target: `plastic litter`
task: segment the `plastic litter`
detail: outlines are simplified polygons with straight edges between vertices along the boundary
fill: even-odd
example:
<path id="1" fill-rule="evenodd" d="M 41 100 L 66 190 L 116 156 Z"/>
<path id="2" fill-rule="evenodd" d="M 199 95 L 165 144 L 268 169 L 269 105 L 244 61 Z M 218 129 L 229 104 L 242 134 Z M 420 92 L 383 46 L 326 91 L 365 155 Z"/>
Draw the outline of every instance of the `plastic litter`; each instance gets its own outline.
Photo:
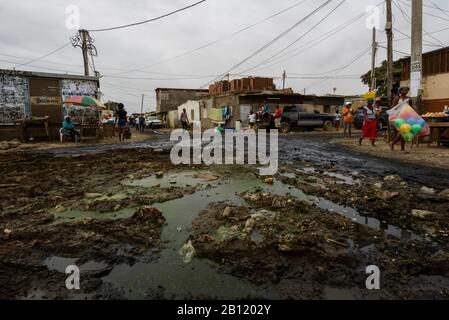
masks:
<path id="1" fill-rule="evenodd" d="M 195 255 L 196 253 L 196 252 L 191 242 L 191 240 L 190 240 L 185 244 L 183 245 L 179 251 L 179 256 L 180 254 L 183 258 L 183 262 L 186 264 L 190 263 Z"/>

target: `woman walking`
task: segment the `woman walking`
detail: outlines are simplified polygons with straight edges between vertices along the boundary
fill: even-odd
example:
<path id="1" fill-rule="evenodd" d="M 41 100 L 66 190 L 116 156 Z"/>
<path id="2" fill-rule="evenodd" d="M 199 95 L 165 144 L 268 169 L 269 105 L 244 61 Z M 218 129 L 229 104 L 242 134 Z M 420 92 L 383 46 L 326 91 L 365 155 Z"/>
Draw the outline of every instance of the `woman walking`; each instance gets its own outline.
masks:
<path id="1" fill-rule="evenodd" d="M 352 102 L 347 102 L 343 110 L 344 131 L 344 137 L 350 139 L 352 138 L 352 125 L 354 121 L 354 113 L 352 109 Z"/>
<path id="2" fill-rule="evenodd" d="M 374 102 L 372 99 L 368 100 L 368 105 L 364 107 L 364 121 L 362 129 L 362 135 L 359 141 L 359 145 L 361 146 L 364 139 L 364 138 L 368 138 L 371 142 L 372 146 L 375 146 L 375 142 L 377 138 L 378 132 L 378 122 L 376 113 L 376 109 L 373 107 Z"/>
<path id="3" fill-rule="evenodd" d="M 125 132 L 128 124 L 127 123 L 127 112 L 124 108 L 124 104 L 120 103 L 118 105 L 118 110 L 116 111 L 115 118 L 115 124 L 118 129 L 119 139 L 120 142 L 124 140 Z"/>

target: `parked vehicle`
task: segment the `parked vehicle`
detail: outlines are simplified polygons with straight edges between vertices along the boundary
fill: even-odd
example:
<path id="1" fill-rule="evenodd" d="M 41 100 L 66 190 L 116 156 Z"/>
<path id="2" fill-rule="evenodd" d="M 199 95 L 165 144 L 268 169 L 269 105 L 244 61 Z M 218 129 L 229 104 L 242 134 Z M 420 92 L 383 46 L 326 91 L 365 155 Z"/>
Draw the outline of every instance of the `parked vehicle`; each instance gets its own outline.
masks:
<path id="1" fill-rule="evenodd" d="M 334 116 L 329 114 L 320 113 L 319 111 L 312 112 L 308 112 L 304 106 L 300 105 L 293 105 L 284 107 L 281 121 L 281 130 L 284 134 L 296 128 L 305 129 L 309 129 L 322 128 L 327 131 L 332 129 L 333 127 Z"/>
<path id="2" fill-rule="evenodd" d="M 165 125 L 161 120 L 154 116 L 150 117 L 147 117 L 146 120 L 146 127 L 149 128 L 153 129 L 156 128 L 161 128 L 165 127 Z"/>
<path id="3" fill-rule="evenodd" d="M 364 107 L 360 107 L 362 108 L 358 108 L 355 114 L 354 119 L 354 127 L 359 130 L 362 129 L 364 120 Z M 379 121 L 379 128 L 382 130 L 387 130 L 388 126 L 388 116 L 387 112 L 388 108 L 386 107 L 381 107 L 381 113 L 378 119 Z"/>

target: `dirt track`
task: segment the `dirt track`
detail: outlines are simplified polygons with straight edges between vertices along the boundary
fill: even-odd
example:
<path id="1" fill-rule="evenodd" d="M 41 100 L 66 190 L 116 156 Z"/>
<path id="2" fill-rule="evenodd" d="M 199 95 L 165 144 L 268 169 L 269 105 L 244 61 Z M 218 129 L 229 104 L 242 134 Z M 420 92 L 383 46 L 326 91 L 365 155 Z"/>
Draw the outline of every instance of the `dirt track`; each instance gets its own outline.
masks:
<path id="1" fill-rule="evenodd" d="M 242 166 L 202 167 L 175 167 L 170 163 L 168 136 L 162 135 L 149 141 L 123 146 L 107 145 L 38 151 L 12 152 L 0 155 L 1 186 L 0 245 L 0 297 L 5 298 L 243 298 L 443 298 L 449 298 L 448 212 L 449 200 L 439 193 L 449 187 L 449 174 L 435 169 L 367 156 L 330 143 L 331 135 L 281 135 L 279 143 L 281 169 L 273 186 L 265 185 L 253 167 Z M 373 292 L 365 289 L 365 267 L 371 264 L 377 264 L 382 271 L 382 290 Z M 65 289 L 65 267 L 69 264 L 81 265 L 82 289 L 75 292 Z M 197 254 L 190 264 L 185 265 L 177 252 L 190 238 Z M 430 216 L 412 215 L 414 209 L 432 211 Z M 434 194 L 423 194 L 421 186 L 434 188 Z M 159 171 L 165 172 L 162 180 L 152 180 Z"/>

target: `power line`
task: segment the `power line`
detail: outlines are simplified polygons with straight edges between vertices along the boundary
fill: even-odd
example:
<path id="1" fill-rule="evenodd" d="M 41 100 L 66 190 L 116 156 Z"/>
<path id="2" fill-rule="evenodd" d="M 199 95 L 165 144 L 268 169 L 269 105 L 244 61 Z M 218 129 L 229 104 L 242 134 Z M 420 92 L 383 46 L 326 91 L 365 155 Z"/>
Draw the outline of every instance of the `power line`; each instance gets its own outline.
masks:
<path id="1" fill-rule="evenodd" d="M 213 82 L 221 78 L 232 71 L 240 66 L 258 54 L 276 42 L 294 29 L 313 15 L 320 10 L 330 3 L 333 0 L 327 0 L 326 2 L 322 4 L 310 13 L 303 18 L 298 21 L 293 25 L 278 35 L 266 44 L 264 45 L 253 53 L 235 65 L 218 77 L 208 82 L 204 85 L 201 87 L 204 87 Z"/>
<path id="2" fill-rule="evenodd" d="M 198 47 L 167 59 L 161 60 L 153 64 L 140 68 L 132 69 L 121 73 L 113 74 L 116 75 L 121 75 L 133 72 L 144 72 L 143 69 L 150 68 L 163 63 L 171 61 L 198 51 L 230 38 L 231 38 L 262 23 L 265 22 L 306 2 L 310 0 L 305 0 L 298 2 L 289 7 L 282 10 L 259 21 L 255 23 L 238 30 L 230 34 L 202 45 Z"/>
<path id="3" fill-rule="evenodd" d="M 241 72 L 243 73 L 247 72 L 253 69 L 270 61 L 279 55 L 284 52 L 296 43 L 302 39 L 311 32 L 323 22 L 343 4 L 347 0 L 343 0 L 332 10 L 308 30 L 299 37 L 292 42 L 281 50 L 279 51 L 275 54 L 264 60 L 255 66 L 250 68 L 243 71 Z"/>
<path id="4" fill-rule="evenodd" d="M 307 87 L 306 89 L 309 89 L 313 87 L 330 79 L 335 76 L 340 72 L 344 70 L 348 67 L 356 62 L 361 58 L 369 51 L 372 49 L 370 45 L 366 50 L 364 50 L 359 54 L 353 58 L 347 63 L 343 64 L 343 65 L 336 69 L 335 68 L 336 71 L 331 74 L 323 79 L 325 81 L 320 81 L 313 84 Z"/>
<path id="5" fill-rule="evenodd" d="M 19 64 L 13 67 L 13 69 L 17 68 L 21 66 L 25 66 L 42 59 L 51 55 L 63 49 L 71 44 L 71 42 L 68 42 L 62 46 L 50 52 L 49 53 L 42 56 L 34 59 L 28 62 Z"/>
<path id="6" fill-rule="evenodd" d="M 202 0 L 182 8 L 163 15 L 158 17 L 139 22 L 123 25 L 114 27 L 99 29 L 93 29 L 87 31 L 91 32 L 99 32 L 115 30 L 144 24 L 158 20 L 188 9 L 198 5 L 206 1 L 207 0 Z"/>
<path id="7" fill-rule="evenodd" d="M 399 2 L 404 4 L 407 5 L 409 4 L 403 2 L 400 0 L 398 0 L 398 3 L 397 3 L 393 1 L 393 2 L 396 6 L 401 12 L 404 17 L 405 20 L 410 24 L 412 24 L 410 16 L 406 13 L 404 11 L 399 3 Z M 430 34 L 423 28 L 424 33 L 428 36 L 440 43 L 440 47 L 444 47 L 447 46 L 438 39 Z"/>
<path id="8" fill-rule="evenodd" d="M 286 53 L 280 57 L 281 59 L 261 68 L 253 69 L 255 68 L 247 69 L 247 71 L 252 70 L 258 71 L 269 68 L 291 59 L 303 53 L 321 43 L 335 34 L 343 30 L 357 21 L 367 14 L 364 12 L 347 21 L 330 31 L 323 34 L 304 45 L 297 48 L 291 51 Z M 376 7 L 381 6 L 384 2 L 382 1 L 376 5 Z"/>
<path id="9" fill-rule="evenodd" d="M 432 1 L 429 2 L 433 4 L 432 5 L 445 15 L 448 17 L 449 17 L 449 14 L 447 12 L 437 5 Z"/>
<path id="10" fill-rule="evenodd" d="M 194 77 L 188 77 L 168 78 L 159 78 L 139 77 L 129 77 L 115 76 L 111 76 L 113 75 L 107 76 L 105 74 L 104 78 L 122 79 L 135 80 L 142 80 L 161 81 L 167 81 L 186 80 L 199 80 L 212 77 L 211 75 L 202 76 Z M 216 76 L 217 75 L 213 75 L 212 76 Z"/>

